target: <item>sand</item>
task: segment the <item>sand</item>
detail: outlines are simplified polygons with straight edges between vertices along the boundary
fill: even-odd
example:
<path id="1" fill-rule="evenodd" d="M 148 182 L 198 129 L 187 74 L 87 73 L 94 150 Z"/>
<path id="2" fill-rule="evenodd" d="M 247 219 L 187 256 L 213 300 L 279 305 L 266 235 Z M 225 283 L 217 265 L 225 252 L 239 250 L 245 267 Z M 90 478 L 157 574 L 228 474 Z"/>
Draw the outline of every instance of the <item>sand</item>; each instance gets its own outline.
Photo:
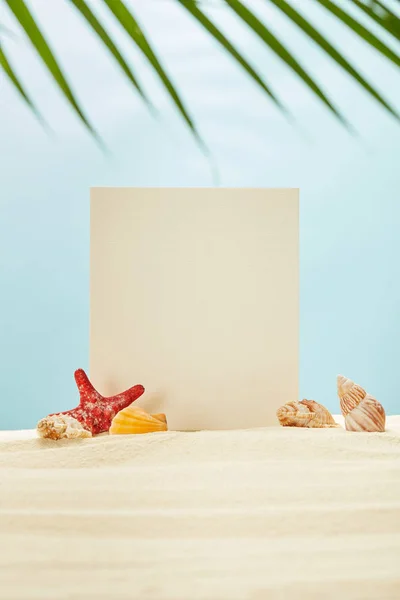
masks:
<path id="1" fill-rule="evenodd" d="M 136 436 L 100 436 L 92 439 L 56 442 L 35 439 L 35 432 L 0 432 L 0 597 L 5 600 L 29 599 L 42 600 L 186 600 L 343 599 L 398 600 L 400 596 L 400 417 L 389 417 L 385 434 L 348 433 L 341 429 L 312 430 L 275 427 L 242 431 L 167 432 Z"/>

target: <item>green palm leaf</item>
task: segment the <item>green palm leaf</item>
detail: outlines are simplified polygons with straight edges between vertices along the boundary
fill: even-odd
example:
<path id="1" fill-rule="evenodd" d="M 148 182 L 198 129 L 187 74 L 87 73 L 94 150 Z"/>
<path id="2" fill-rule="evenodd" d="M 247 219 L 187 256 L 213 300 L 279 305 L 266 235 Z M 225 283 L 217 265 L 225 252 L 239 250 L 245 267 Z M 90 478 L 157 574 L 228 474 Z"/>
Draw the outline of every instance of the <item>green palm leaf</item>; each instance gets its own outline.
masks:
<path id="1" fill-rule="evenodd" d="M 146 102 L 151 105 L 142 88 L 134 74 L 119 50 L 109 35 L 90 8 L 84 0 L 69 0 L 69 2 L 73 4 L 91 27 L 113 56 L 123 71 L 135 88 Z"/>
<path id="2" fill-rule="evenodd" d="M 313 0 L 317 2 L 330 12 L 355 33 L 391 61 L 398 66 L 400 66 L 400 56 L 385 44 L 368 29 L 355 19 L 348 13 L 338 6 L 331 0 Z"/>
<path id="3" fill-rule="evenodd" d="M 281 102 L 270 88 L 237 50 L 232 44 L 214 24 L 200 9 L 192 0 L 177 0 L 206 30 L 211 35 L 224 47 L 227 51 L 245 70 L 270 97 L 280 108 L 286 111 Z"/>
<path id="4" fill-rule="evenodd" d="M 178 111 L 204 150 L 208 152 L 198 133 L 193 121 L 178 92 L 154 51 L 135 17 L 122 0 L 100 0 L 108 8 L 131 39 L 147 59 L 161 81 Z M 291 69 L 299 76 L 302 81 L 337 118 L 348 127 L 348 123 L 326 94 L 293 54 L 261 20 L 239 0 L 225 0 L 225 4 Z M 80 107 L 51 49 L 24 0 L 0 0 L 8 5 L 65 98 L 73 110 L 96 139 L 100 141 L 96 133 Z M 399 119 L 398 113 L 335 46 L 287 0 L 271 0 L 269 1 L 322 49 L 361 86 L 383 106 Z M 174 0 L 183 8 L 233 57 L 242 68 L 282 110 L 286 110 L 271 88 L 231 41 L 224 35 L 217 25 L 200 9 L 196 0 Z M 85 0 L 68 0 L 79 12 L 98 37 L 100 42 L 105 46 L 136 90 L 151 107 L 149 100 L 129 65 L 105 28 Z M 400 56 L 344 9 L 338 6 L 335 0 L 313 0 L 333 15 L 339 21 L 394 64 L 400 67 Z M 383 0 L 348 0 L 394 36 L 400 40 L 400 18 L 385 5 Z M 23 99 L 37 115 L 39 114 L 12 67 L 2 48 L 0 48 L 0 66 Z M 10 32 L 0 23 L 0 36 Z"/>
<path id="5" fill-rule="evenodd" d="M 397 39 L 400 40 L 400 21 L 399 17 L 387 8 L 387 7 L 377 0 L 374 1 L 372 6 L 366 4 L 360 0 L 352 0 L 352 2 L 383 28 L 390 33 Z"/>
<path id="6" fill-rule="evenodd" d="M 87 119 L 80 107 L 53 53 L 40 30 L 28 8 L 23 0 L 5 0 L 10 9 L 13 13 L 26 33 L 34 47 L 52 76 L 54 80 L 73 109 L 80 119 L 95 138 L 100 142 L 100 139 L 92 126 Z"/>
<path id="7" fill-rule="evenodd" d="M 350 75 L 370 94 L 394 116 L 398 119 L 400 118 L 396 112 L 380 94 L 375 88 L 368 83 L 365 79 L 347 60 L 338 50 L 297 11 L 289 4 L 284 0 L 268 0 L 279 9 L 321 48 L 338 64 Z"/>
<path id="8" fill-rule="evenodd" d="M 205 147 L 198 133 L 193 121 L 183 103 L 178 93 L 154 52 L 144 34 L 137 20 L 121 0 L 102 0 L 104 2 L 136 45 L 141 51 L 150 63 L 164 85 L 178 110 L 197 139 L 200 144 Z"/>
<path id="9" fill-rule="evenodd" d="M 348 123 L 338 110 L 329 99 L 319 86 L 305 70 L 296 59 L 269 29 L 246 7 L 238 0 L 225 0 L 228 6 L 264 41 L 267 46 L 285 62 L 302 80 L 343 124 L 349 127 Z"/>
<path id="10" fill-rule="evenodd" d="M 41 116 L 33 102 L 24 88 L 15 72 L 10 63 L 1 45 L 0 46 L 0 66 L 6 74 L 11 82 L 18 92 L 19 94 L 41 122 L 43 123 L 43 120 Z"/>

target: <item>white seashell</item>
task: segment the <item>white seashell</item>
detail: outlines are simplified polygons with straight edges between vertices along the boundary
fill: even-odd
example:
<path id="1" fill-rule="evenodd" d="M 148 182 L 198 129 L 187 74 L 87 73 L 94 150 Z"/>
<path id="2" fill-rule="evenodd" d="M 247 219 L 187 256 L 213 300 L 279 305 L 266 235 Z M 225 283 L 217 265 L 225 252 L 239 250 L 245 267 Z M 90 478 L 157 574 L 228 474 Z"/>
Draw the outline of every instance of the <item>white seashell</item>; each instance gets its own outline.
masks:
<path id="1" fill-rule="evenodd" d="M 48 416 L 40 420 L 37 425 L 37 432 L 40 437 L 56 440 L 63 439 L 72 439 L 93 437 L 92 436 L 91 432 L 86 430 L 78 420 L 68 415 L 58 414 Z"/>
<path id="2" fill-rule="evenodd" d="M 338 375 L 337 380 L 338 395 L 340 400 L 341 411 L 345 419 L 345 426 L 348 431 L 385 432 L 385 412 L 383 406 L 360 386 L 342 375 Z"/>

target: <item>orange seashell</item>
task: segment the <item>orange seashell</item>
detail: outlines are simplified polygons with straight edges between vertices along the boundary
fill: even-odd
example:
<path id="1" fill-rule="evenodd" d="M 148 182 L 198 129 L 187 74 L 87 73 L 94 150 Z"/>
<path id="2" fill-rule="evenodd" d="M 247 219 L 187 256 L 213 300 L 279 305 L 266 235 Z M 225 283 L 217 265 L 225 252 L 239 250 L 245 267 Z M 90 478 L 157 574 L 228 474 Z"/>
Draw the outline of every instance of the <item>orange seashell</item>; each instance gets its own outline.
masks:
<path id="1" fill-rule="evenodd" d="M 167 424 L 167 422 L 166 415 L 164 413 L 160 413 L 158 414 L 152 414 L 151 416 Z"/>
<path id="2" fill-rule="evenodd" d="M 148 413 L 141 408 L 130 405 L 116 414 L 113 418 L 109 432 L 111 434 L 140 434 L 168 430 L 166 417 L 164 414 L 152 415 Z"/>
<path id="3" fill-rule="evenodd" d="M 317 428 L 340 427 L 335 421 L 329 411 L 322 405 L 313 400 L 307 400 L 298 401 L 289 402 L 278 409 L 277 416 L 280 423 L 283 426 Z"/>
<path id="4" fill-rule="evenodd" d="M 338 395 L 340 400 L 340 405 L 342 413 L 345 419 L 345 426 L 348 431 L 385 432 L 385 412 L 383 406 L 360 386 L 342 375 L 338 375 L 337 380 Z"/>

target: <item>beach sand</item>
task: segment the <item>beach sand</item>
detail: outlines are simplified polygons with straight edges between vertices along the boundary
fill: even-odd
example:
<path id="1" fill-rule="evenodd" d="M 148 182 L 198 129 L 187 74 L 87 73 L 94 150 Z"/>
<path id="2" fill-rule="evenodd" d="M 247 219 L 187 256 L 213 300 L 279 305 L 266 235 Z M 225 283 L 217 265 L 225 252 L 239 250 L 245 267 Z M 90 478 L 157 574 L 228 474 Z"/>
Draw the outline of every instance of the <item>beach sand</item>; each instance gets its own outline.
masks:
<path id="1" fill-rule="evenodd" d="M 182 600 L 347 599 L 398 600 L 400 596 L 400 417 L 389 417 L 385 434 L 352 433 L 339 429 L 266 428 L 240 431 L 166 432 L 134 436 L 100 436 L 90 439 L 55 442 L 37 439 L 33 431 L 0 433 L 0 594 L 2 600 Z"/>

